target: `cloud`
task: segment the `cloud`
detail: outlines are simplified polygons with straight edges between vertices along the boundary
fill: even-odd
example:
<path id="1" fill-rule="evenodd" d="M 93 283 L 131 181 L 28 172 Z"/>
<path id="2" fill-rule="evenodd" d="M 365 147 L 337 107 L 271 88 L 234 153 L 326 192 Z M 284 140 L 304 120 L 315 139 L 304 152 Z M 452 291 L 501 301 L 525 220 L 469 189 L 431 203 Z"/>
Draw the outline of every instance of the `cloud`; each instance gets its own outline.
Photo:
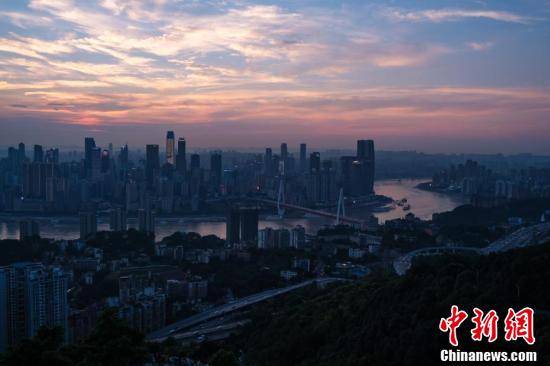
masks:
<path id="1" fill-rule="evenodd" d="M 417 11 L 410 11 L 394 8 L 387 8 L 382 12 L 385 16 L 393 20 L 400 21 L 425 22 L 432 22 L 437 23 L 449 21 L 457 21 L 470 18 L 485 19 L 496 21 L 514 23 L 526 24 L 530 23 L 533 19 L 529 17 L 506 11 L 488 10 L 458 9 L 433 9 Z"/>
<path id="2" fill-rule="evenodd" d="M 492 42 L 470 42 L 466 44 L 469 48 L 475 51 L 485 51 L 493 47 L 494 43 Z"/>
<path id="3" fill-rule="evenodd" d="M 314 7 L 263 5 L 240 1 L 101 0 L 97 2 L 69 0 L 31 0 L 27 8 L 18 12 L 0 13 L 0 110 L 0 115 L 8 117 L 23 116 L 69 124 L 112 126 L 126 124 L 199 124 L 232 123 L 250 128 L 255 123 L 273 129 L 283 123 L 326 135 L 337 130 L 342 134 L 366 134 L 365 124 L 375 127 L 378 133 L 410 133 L 415 124 L 433 126 L 440 120 L 442 129 L 457 130 L 452 124 L 467 120 L 484 122 L 515 117 L 528 121 L 547 110 L 547 91 L 503 89 L 429 88 L 446 82 L 445 74 L 434 83 L 440 65 L 437 61 L 451 59 L 447 55 L 471 50 L 480 51 L 491 48 L 492 42 L 466 42 L 452 37 L 427 37 L 416 32 L 419 22 L 440 22 L 479 18 L 526 24 L 530 18 L 507 12 L 450 9 L 407 11 L 395 8 L 387 9 L 382 20 L 379 13 L 358 8 L 318 6 Z M 388 25 L 387 18 L 399 21 Z"/>

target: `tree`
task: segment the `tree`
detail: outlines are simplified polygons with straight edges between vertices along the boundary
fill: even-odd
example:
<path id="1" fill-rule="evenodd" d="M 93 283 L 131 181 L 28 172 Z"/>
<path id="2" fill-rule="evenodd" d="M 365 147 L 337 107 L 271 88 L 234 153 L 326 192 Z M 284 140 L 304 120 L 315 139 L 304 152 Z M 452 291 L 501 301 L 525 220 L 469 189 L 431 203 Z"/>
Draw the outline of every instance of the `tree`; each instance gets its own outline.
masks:
<path id="1" fill-rule="evenodd" d="M 220 349 L 210 358 L 209 363 L 210 366 L 238 366 L 239 364 L 238 358 L 236 356 L 233 352 L 224 349 Z"/>
<path id="2" fill-rule="evenodd" d="M 11 366 L 35 366 L 39 365 L 54 366 L 74 365 L 69 358 L 59 352 L 63 342 L 63 329 L 58 327 L 52 328 L 41 327 L 34 338 L 29 340 L 24 340 L 18 345 L 8 350 L 2 361 L 0 358 L 0 364 Z"/>

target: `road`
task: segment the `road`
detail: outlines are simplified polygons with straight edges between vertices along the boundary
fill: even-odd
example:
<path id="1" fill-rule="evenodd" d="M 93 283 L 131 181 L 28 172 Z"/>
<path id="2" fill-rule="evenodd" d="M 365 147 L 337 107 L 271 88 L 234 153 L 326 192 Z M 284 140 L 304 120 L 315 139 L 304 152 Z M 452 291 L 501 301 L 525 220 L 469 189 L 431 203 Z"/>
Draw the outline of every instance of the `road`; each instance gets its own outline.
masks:
<path id="1" fill-rule="evenodd" d="M 323 284 L 344 280 L 339 278 L 327 278 L 329 277 L 309 280 L 297 284 L 282 288 L 272 289 L 248 296 L 223 305 L 204 311 L 200 313 L 173 323 L 163 328 L 148 334 L 146 338 L 150 341 L 160 342 L 169 337 L 174 335 L 182 330 L 186 329 L 209 320 L 235 311 L 286 293 L 311 285 L 315 283 L 319 284 Z"/>
<path id="2" fill-rule="evenodd" d="M 476 248 L 472 246 L 450 247 L 436 247 L 422 248 L 409 252 L 394 260 L 393 265 L 394 269 L 398 275 L 404 275 L 411 267 L 413 259 L 417 256 L 439 254 L 443 252 L 468 251 L 485 255 L 496 252 L 500 252 L 523 247 L 540 244 L 549 239 L 550 235 L 550 223 L 542 223 L 519 229 L 483 248 Z"/>

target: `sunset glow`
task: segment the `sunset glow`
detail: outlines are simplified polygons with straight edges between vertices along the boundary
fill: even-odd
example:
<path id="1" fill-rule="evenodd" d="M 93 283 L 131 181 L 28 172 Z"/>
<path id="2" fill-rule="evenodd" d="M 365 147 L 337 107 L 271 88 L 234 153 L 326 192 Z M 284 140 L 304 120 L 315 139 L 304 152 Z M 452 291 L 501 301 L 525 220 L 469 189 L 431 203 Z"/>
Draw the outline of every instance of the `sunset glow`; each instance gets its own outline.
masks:
<path id="1" fill-rule="evenodd" d="M 293 144 L 305 139 L 312 144 L 332 148 L 349 146 L 358 136 L 377 139 L 379 148 L 451 152 L 519 152 L 550 153 L 550 30 L 550 3 L 543 1 L 499 1 L 477 2 L 405 1 L 388 2 L 368 1 L 268 1 L 116 0 L 86 1 L 66 0 L 7 0 L 0 3 L 0 144 L 6 144 L 15 138 L 32 139 L 34 143 L 72 145 L 65 137 L 69 130 L 79 144 L 81 136 L 93 133 L 102 142 L 142 144 L 152 139 L 157 128 L 160 141 L 167 126 L 200 146 L 257 147 L 284 139 Z"/>

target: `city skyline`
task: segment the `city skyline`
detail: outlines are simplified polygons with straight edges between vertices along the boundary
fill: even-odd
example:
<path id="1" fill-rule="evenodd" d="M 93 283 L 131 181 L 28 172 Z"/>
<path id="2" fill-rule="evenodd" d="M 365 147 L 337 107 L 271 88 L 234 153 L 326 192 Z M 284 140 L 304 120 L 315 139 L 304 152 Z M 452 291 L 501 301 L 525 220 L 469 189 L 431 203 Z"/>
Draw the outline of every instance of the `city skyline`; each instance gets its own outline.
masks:
<path id="1" fill-rule="evenodd" d="M 48 146 L 76 146 L 86 136 L 94 136 L 100 145 L 112 144 L 144 147 L 152 142 L 164 146 L 164 133 L 171 130 L 197 147 L 260 148 L 286 141 L 293 151 L 300 142 L 329 149 L 352 146 L 357 136 L 376 140 L 379 150 L 409 150 L 450 153 L 521 153 L 550 154 L 549 79 L 550 53 L 546 44 L 549 35 L 550 3 L 534 1 L 389 2 L 268 1 L 214 1 L 208 2 L 103 0 L 96 3 L 66 0 L 3 1 L 0 7 L 0 145 L 9 146 L 17 141 Z"/>

